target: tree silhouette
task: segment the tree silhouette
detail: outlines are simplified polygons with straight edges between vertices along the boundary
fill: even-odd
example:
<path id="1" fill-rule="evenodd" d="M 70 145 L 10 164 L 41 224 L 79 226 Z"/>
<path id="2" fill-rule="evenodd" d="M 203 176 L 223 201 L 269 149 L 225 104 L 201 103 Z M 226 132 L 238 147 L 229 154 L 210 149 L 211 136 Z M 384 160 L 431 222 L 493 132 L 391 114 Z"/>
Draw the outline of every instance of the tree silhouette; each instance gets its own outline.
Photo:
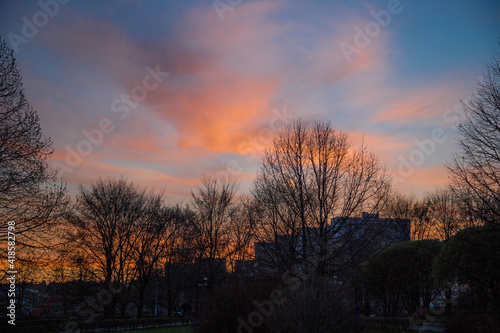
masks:
<path id="1" fill-rule="evenodd" d="M 231 222 L 231 215 L 235 213 L 235 204 L 234 199 L 237 187 L 237 183 L 229 178 L 219 178 L 212 176 L 207 176 L 202 179 L 202 185 L 196 188 L 192 191 L 193 203 L 193 207 L 196 212 L 196 217 L 193 221 L 192 229 L 194 233 L 195 244 L 199 260 L 206 261 L 206 265 L 202 265 L 206 279 L 207 289 L 211 294 L 215 284 L 220 278 L 219 272 L 226 270 L 226 259 L 230 255 L 231 247 L 230 235 Z"/>
<path id="2" fill-rule="evenodd" d="M 73 228 L 69 229 L 76 246 L 84 251 L 85 255 L 89 258 L 98 279 L 103 281 L 105 288 L 115 287 L 121 289 L 134 278 L 136 272 L 134 258 L 134 252 L 141 243 L 138 232 L 138 223 L 144 217 L 144 213 L 148 199 L 147 193 L 124 179 L 99 179 L 88 187 L 80 186 L 80 191 L 74 211 L 67 217 Z M 114 298 L 110 305 L 105 308 L 105 316 L 113 316 L 117 299 Z M 123 298 L 127 296 L 127 290 L 119 294 L 124 304 Z M 143 262 L 138 266 L 142 269 Z M 145 257 L 139 260 L 147 260 Z"/>
<path id="3" fill-rule="evenodd" d="M 451 188 L 465 205 L 467 212 L 471 214 L 472 218 L 483 222 L 500 223 L 500 56 L 495 53 L 487 66 L 487 71 L 482 82 L 479 82 L 471 98 L 463 103 L 465 114 L 458 127 L 459 136 L 458 144 L 460 151 L 454 155 L 453 160 L 447 166 L 450 173 Z"/>
<path id="4" fill-rule="evenodd" d="M 37 248 L 45 247 L 54 242 L 55 238 L 51 234 L 46 232 L 57 217 L 61 216 L 67 200 L 65 196 L 65 186 L 61 184 L 55 184 L 56 173 L 48 167 L 47 160 L 52 153 L 51 140 L 42 135 L 38 114 L 30 105 L 24 95 L 21 76 L 11 49 L 7 45 L 0 35 L 0 213 L 4 222 L 15 220 L 16 246 L 16 254 L 20 261 L 41 255 L 32 253 L 22 253 Z M 2 222 L 0 226 L 0 241 L 7 240 L 6 223 Z M 3 246 L 1 251 L 6 251 Z"/>
<path id="5" fill-rule="evenodd" d="M 353 263 L 349 254 L 356 255 L 362 249 L 345 240 L 361 230 L 361 225 L 347 232 L 345 228 L 348 218 L 363 211 L 368 212 L 378 212 L 384 206 L 390 187 L 388 175 L 376 156 L 366 150 L 364 144 L 357 148 L 352 147 L 346 134 L 337 130 L 328 122 L 317 122 L 311 125 L 301 120 L 296 120 L 277 133 L 270 148 L 265 152 L 257 178 L 254 183 L 253 192 L 262 209 L 262 222 L 259 226 L 261 240 L 275 243 L 271 257 L 275 257 L 287 265 L 277 269 L 286 270 L 299 263 L 307 272 L 311 257 L 319 275 L 331 274 L 333 269 L 326 264 L 336 262 L 336 270 Z M 365 246 L 370 244 L 369 231 L 360 236 L 358 244 Z"/>

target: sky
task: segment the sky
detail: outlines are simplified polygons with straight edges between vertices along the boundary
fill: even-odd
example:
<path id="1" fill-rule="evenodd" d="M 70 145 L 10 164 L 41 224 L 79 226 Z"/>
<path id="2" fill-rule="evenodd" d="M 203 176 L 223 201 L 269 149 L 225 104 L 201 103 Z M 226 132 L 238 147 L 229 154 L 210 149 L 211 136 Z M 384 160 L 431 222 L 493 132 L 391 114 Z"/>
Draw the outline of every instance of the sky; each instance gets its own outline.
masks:
<path id="1" fill-rule="evenodd" d="M 14 51 L 23 80 L 26 97 L 39 114 L 43 133 L 52 139 L 54 152 L 49 164 L 59 172 L 73 194 L 79 184 L 87 185 L 98 177 L 124 176 L 141 185 L 163 191 L 172 202 L 189 202 L 191 190 L 204 174 L 230 174 L 240 181 L 240 193 L 247 192 L 259 168 L 260 156 L 275 132 L 294 119 L 331 121 L 337 129 L 347 132 L 354 147 L 364 143 L 394 175 L 394 188 L 406 194 L 421 195 L 447 183 L 446 163 L 456 151 L 456 122 L 461 111 L 460 100 L 467 100 L 485 70 L 485 65 L 495 50 L 500 51 L 500 1 L 253 1 L 249 0 L 183 1 L 101 1 L 53 0 L 29 1 L 3 0 L 0 5 L 0 34 Z"/>

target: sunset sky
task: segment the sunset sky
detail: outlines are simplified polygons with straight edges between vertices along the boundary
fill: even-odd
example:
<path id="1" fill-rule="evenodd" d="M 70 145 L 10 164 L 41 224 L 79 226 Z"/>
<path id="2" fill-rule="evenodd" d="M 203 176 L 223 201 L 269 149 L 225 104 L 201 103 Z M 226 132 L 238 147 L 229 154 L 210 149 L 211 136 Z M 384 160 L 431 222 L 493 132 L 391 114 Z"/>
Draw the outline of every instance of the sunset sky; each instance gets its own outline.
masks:
<path id="1" fill-rule="evenodd" d="M 86 184 L 99 176 L 124 175 L 140 184 L 163 189 L 172 202 L 189 201 L 190 192 L 204 172 L 232 171 L 241 182 L 240 191 L 245 193 L 255 176 L 263 147 L 269 144 L 272 131 L 294 118 L 309 120 L 330 120 L 338 129 L 348 132 L 354 145 L 359 145 L 363 137 L 368 149 L 377 153 L 395 177 L 395 187 L 406 193 L 421 194 L 447 182 L 445 164 L 455 150 L 455 125 L 460 101 L 470 95 L 494 50 L 500 51 L 500 1 L 493 1 L 245 1 L 80 1 L 74 0 L 4 1 L 0 5 L 0 34 L 14 50 L 23 77 L 26 96 L 39 115 L 43 133 L 52 138 L 55 151 L 50 164 L 58 168 L 73 194 L 77 183 Z"/>

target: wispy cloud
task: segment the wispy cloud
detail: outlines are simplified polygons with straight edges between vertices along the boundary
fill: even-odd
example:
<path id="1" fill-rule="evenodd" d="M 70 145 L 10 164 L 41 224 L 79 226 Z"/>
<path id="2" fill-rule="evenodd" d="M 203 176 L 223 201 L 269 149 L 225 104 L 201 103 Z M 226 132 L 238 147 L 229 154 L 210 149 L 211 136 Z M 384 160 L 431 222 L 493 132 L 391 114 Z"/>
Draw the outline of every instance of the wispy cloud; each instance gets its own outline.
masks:
<path id="1" fill-rule="evenodd" d="M 26 60 L 25 77 L 31 100 L 37 108 L 55 143 L 56 159 L 63 159 L 66 145 L 75 145 L 82 138 L 82 130 L 96 128 L 103 117 L 110 117 L 116 127 L 68 179 L 77 183 L 106 172 L 126 173 L 151 182 L 171 178 L 172 184 L 186 184 L 204 171 L 223 171 L 228 160 L 236 160 L 242 167 L 241 177 L 248 180 L 258 167 L 256 159 L 250 160 L 241 146 L 255 138 L 274 116 L 273 109 L 286 107 L 289 114 L 309 120 L 329 119 L 340 129 L 349 132 L 354 142 L 359 142 L 363 134 L 368 148 L 378 153 L 389 166 L 397 164 L 397 158 L 414 149 L 414 140 L 429 135 L 429 130 L 440 124 L 443 113 L 462 97 L 468 95 L 474 82 L 469 82 L 463 77 L 475 77 L 478 73 L 453 72 L 429 73 L 415 81 L 406 76 L 400 60 L 408 56 L 400 35 L 413 9 L 413 3 L 400 14 L 347 63 L 339 44 L 344 41 L 352 42 L 355 34 L 354 27 L 363 27 L 371 20 L 370 11 L 382 9 L 371 5 L 316 3 L 291 3 L 283 1 L 251 1 L 242 3 L 226 14 L 222 22 L 211 4 L 145 4 L 126 3 L 118 9 L 104 3 L 101 14 L 94 13 L 81 4 L 66 6 L 64 15 L 59 15 L 44 28 L 29 47 L 40 53 L 36 63 Z M 127 94 L 142 81 L 147 66 L 157 66 L 170 75 L 122 121 L 111 109 L 113 100 Z M 170 21 L 128 13 L 127 19 L 134 18 L 133 24 L 124 21 L 121 14 L 136 10 L 155 10 L 155 14 L 169 14 Z M 425 181 L 416 174 L 409 181 Z M 429 167 L 429 161 L 422 168 Z"/>

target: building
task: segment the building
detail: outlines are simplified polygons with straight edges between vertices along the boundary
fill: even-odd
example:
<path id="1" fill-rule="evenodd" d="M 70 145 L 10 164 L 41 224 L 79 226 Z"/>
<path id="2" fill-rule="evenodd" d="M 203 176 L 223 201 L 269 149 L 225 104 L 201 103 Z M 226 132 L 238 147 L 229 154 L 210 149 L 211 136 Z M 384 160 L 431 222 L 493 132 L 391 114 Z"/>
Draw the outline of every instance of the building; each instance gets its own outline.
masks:
<path id="1" fill-rule="evenodd" d="M 371 214 L 363 212 L 361 217 L 350 217 L 346 218 L 338 217 L 331 218 L 330 228 L 339 230 L 338 237 L 347 237 L 350 241 L 361 240 L 373 242 L 376 248 L 383 248 L 395 243 L 410 240 L 411 238 L 410 229 L 411 227 L 409 219 L 389 218 L 380 218 L 378 214 Z"/>
<path id="2" fill-rule="evenodd" d="M 256 266 L 261 273 L 270 273 L 292 269 L 301 263 L 305 253 L 308 263 L 316 264 L 320 252 L 326 259 L 329 270 L 333 271 L 348 264 L 355 265 L 364 260 L 371 254 L 377 250 L 388 246 L 394 243 L 410 240 L 410 219 L 400 219 L 380 218 L 379 214 L 371 214 L 365 212 L 359 217 L 333 217 L 329 225 L 322 230 L 316 227 L 307 227 L 305 233 L 299 232 L 294 235 L 276 235 L 273 242 L 255 242 L 255 256 Z M 303 246 L 303 237 L 304 233 L 306 238 L 306 252 Z"/>

